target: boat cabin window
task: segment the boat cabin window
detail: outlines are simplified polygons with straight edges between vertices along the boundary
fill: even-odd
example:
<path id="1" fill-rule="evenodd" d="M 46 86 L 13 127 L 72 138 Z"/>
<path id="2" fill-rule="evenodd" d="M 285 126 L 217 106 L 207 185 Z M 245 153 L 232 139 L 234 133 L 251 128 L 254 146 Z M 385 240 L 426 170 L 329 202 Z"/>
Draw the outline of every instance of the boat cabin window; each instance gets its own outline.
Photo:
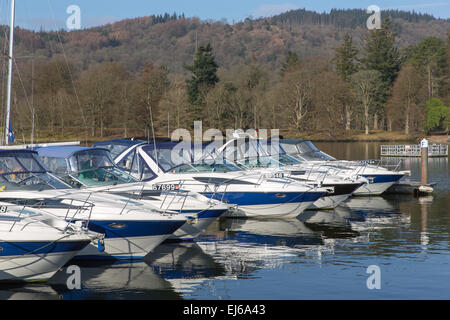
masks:
<path id="1" fill-rule="evenodd" d="M 209 163 L 203 162 L 201 163 L 194 163 L 182 165 L 177 167 L 172 170 L 172 173 L 179 173 L 202 172 L 218 172 L 222 173 L 236 171 L 240 171 L 242 170 L 238 167 L 234 165 L 223 163 L 224 164 L 214 163 Z"/>
<path id="2" fill-rule="evenodd" d="M 70 187 L 54 176 L 48 173 L 46 168 L 41 163 L 34 153 L 24 153 L 15 152 L 0 154 L 0 187 L 3 191 L 8 190 L 35 190 L 58 189 L 66 189 Z"/>
<path id="3" fill-rule="evenodd" d="M 57 175 L 63 175 L 68 173 L 69 171 L 66 159 L 62 158 L 58 158 L 43 156 L 39 157 L 44 164 L 44 165 Z"/>
<path id="4" fill-rule="evenodd" d="M 307 161 L 329 161 L 336 160 L 332 157 L 327 155 L 319 150 L 312 142 L 308 141 L 304 141 L 302 142 L 301 142 L 296 145 L 298 149 L 300 158 Z"/>
<path id="5" fill-rule="evenodd" d="M 99 147 L 107 149 L 110 153 L 112 158 L 115 159 L 127 149 L 132 146 L 124 145 L 120 145 L 112 143 L 111 144 L 99 145 Z"/>
<path id="6" fill-rule="evenodd" d="M 288 155 L 283 154 L 279 154 L 277 157 L 279 158 L 277 160 L 284 165 L 286 165 L 286 166 L 299 164 L 302 162 Z"/>
<path id="7" fill-rule="evenodd" d="M 266 157 L 259 157 L 249 158 L 241 160 L 238 161 L 238 163 L 247 167 L 248 168 L 261 168 L 278 167 L 283 165 L 270 157 L 264 156 Z"/>
<path id="8" fill-rule="evenodd" d="M 297 154 L 298 152 L 298 150 L 295 144 L 281 143 L 280 144 L 281 146 L 286 153 L 287 154 L 291 155 L 292 154 Z"/>
<path id="9" fill-rule="evenodd" d="M 63 180 L 71 186 L 77 188 L 99 186 L 118 184 L 138 181 L 115 166 L 107 150 L 88 150 L 78 152 L 67 159 L 54 157 L 42 157 L 43 159 L 55 173 L 59 175 Z"/>
<path id="10" fill-rule="evenodd" d="M 155 148 L 152 144 L 141 148 L 146 153 L 166 172 L 177 166 L 183 164 L 187 164 L 192 162 L 191 149 L 191 144 L 180 144 L 175 146 L 172 148 L 160 148 L 155 150 Z"/>
<path id="11" fill-rule="evenodd" d="M 137 155 L 136 149 L 132 151 L 117 164 L 117 166 L 125 171 L 133 177 L 138 180 L 152 180 L 155 176 L 154 172 L 150 169 L 140 155 Z"/>

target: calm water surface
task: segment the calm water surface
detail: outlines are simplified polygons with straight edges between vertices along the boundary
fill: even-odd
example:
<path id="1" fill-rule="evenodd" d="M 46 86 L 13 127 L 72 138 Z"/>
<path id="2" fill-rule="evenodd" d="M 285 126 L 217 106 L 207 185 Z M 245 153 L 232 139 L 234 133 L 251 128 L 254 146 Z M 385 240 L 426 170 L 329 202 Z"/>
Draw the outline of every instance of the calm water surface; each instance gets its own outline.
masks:
<path id="1" fill-rule="evenodd" d="M 252 300 L 277 299 L 287 300 L 298 299 L 450 299 L 450 252 L 449 248 L 450 232 L 450 183 L 447 158 L 433 158 L 429 164 L 429 179 L 437 183 L 433 196 L 417 198 L 413 196 L 398 195 L 353 198 L 333 211 L 308 211 L 293 219 L 254 220 L 250 219 L 223 219 L 213 224 L 198 241 L 193 243 L 169 244 L 160 246 L 142 262 L 107 264 L 70 262 L 81 266 L 82 289 L 69 290 L 66 284 L 69 276 L 63 268 L 47 285 L 0 286 L 0 299 L 248 299 Z M 337 158 L 350 160 L 379 158 L 379 143 L 316 143 L 320 149 Z M 381 289 L 369 290 L 366 283 L 371 274 L 367 273 L 367 268 L 372 265 L 379 266 Z M 419 180 L 420 166 L 419 159 L 403 159 L 400 168 L 412 170 L 412 180 Z M 394 165 L 400 159 L 389 159 Z"/>

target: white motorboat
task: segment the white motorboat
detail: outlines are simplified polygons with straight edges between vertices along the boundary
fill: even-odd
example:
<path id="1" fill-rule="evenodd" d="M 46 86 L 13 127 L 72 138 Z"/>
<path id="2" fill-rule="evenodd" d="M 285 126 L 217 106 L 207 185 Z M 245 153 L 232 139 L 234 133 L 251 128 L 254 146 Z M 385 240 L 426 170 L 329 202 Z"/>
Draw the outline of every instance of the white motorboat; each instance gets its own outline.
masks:
<path id="1" fill-rule="evenodd" d="M 204 157 L 235 164 L 244 170 L 249 170 L 262 172 L 273 177 L 282 177 L 291 179 L 309 185 L 325 187 L 331 190 L 328 194 L 320 198 L 311 205 L 309 209 L 331 209 L 335 208 L 349 198 L 353 192 L 366 183 L 366 179 L 358 177 L 343 177 L 338 175 L 334 175 L 328 171 L 320 171 L 304 165 L 298 160 L 285 154 L 278 152 L 273 156 L 270 143 L 266 140 L 261 140 L 244 138 L 230 139 L 222 146 L 220 140 L 217 146 L 215 142 L 207 145 L 204 149 Z"/>
<path id="2" fill-rule="evenodd" d="M 162 211 L 173 211 L 185 216 L 188 221 L 172 235 L 170 239 L 192 240 L 200 234 L 215 220 L 228 210 L 228 206 L 220 201 L 207 198 L 199 194 L 185 190 L 179 186 L 175 187 L 171 190 L 153 190 L 152 185 L 139 181 L 115 165 L 107 149 L 83 147 L 45 147 L 36 149 L 43 163 L 69 185 L 86 190 L 106 192 L 127 197 L 158 207 Z"/>
<path id="3" fill-rule="evenodd" d="M 72 188 L 64 182 L 49 172 L 39 160 L 36 152 L 28 150 L 0 150 L 0 199 L 5 202 L 37 208 L 63 218 L 68 221 L 83 223 L 91 230 L 105 235 L 105 248 L 100 253 L 96 246 L 90 245 L 80 252 L 76 257 L 130 259 L 141 258 L 165 240 L 186 222 L 186 218 L 175 213 L 168 212 L 162 213 L 152 206 L 143 204 L 137 200 L 101 192 L 89 192 Z"/>
<path id="4" fill-rule="evenodd" d="M 287 154 L 299 160 L 303 163 L 309 164 L 314 168 L 321 170 L 328 170 L 334 174 L 348 177 L 352 177 L 356 176 L 366 178 L 368 182 L 357 189 L 352 195 L 380 195 L 399 180 L 410 173 L 406 171 L 398 171 L 398 165 L 392 170 L 378 165 L 374 165 L 374 161 L 353 161 L 337 160 L 329 155 L 321 151 L 310 141 L 294 139 L 283 139 L 279 141 L 282 150 Z"/>
<path id="5" fill-rule="evenodd" d="M 88 231 L 81 227 L 50 215 L 42 211 L 22 206 L 13 205 L 9 203 L 0 202 L 0 282 L 47 281 L 64 265 L 93 241 L 102 239 L 100 235 Z"/>
<path id="6" fill-rule="evenodd" d="M 185 189 L 199 193 L 211 199 L 215 199 L 228 203 L 230 208 L 226 216 L 259 217 L 294 217 L 302 212 L 318 199 L 327 193 L 327 189 L 301 184 L 292 180 L 268 177 L 258 172 L 251 172 L 245 171 L 233 165 L 210 162 L 192 162 L 194 158 L 190 143 L 173 143 L 169 142 L 153 143 L 141 143 L 137 141 L 122 139 L 93 144 L 111 150 L 116 164 L 137 178 L 145 181 L 149 181 L 157 188 L 172 188 L 177 185 L 181 185 Z M 174 156 L 179 156 L 179 161 L 174 161 Z"/>

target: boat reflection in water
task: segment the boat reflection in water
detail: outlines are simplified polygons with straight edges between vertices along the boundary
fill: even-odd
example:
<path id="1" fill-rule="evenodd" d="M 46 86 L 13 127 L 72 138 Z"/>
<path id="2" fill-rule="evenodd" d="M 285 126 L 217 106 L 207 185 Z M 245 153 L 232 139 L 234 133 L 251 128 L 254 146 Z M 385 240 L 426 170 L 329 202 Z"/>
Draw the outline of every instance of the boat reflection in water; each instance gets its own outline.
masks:
<path id="1" fill-rule="evenodd" d="M 164 243 L 157 248 L 151 253 L 146 256 L 144 260 L 148 265 L 152 267 L 154 271 L 171 284 L 176 293 L 183 294 L 190 294 L 197 290 L 199 286 L 205 286 L 209 280 L 235 280 L 237 276 L 228 272 L 222 263 L 215 260 L 212 256 L 208 254 L 195 242 L 186 243 Z"/>
<path id="2" fill-rule="evenodd" d="M 401 213 L 387 197 L 360 198 L 355 197 L 333 210 L 306 211 L 292 219 L 258 219 L 224 218 L 215 221 L 195 242 L 173 243 L 163 243 L 141 261 L 133 262 L 101 263 L 97 261 L 72 260 L 50 280 L 48 285 L 31 285 L 0 288 L 0 298 L 6 299 L 174 299 L 212 297 L 220 299 L 229 299 L 227 287 L 229 281 L 258 278 L 263 269 L 280 270 L 289 264 L 327 265 L 344 250 L 355 243 L 372 243 L 371 234 L 378 235 L 375 229 L 385 233 L 383 239 L 390 239 L 389 231 L 392 226 L 409 223 L 410 215 Z M 72 264 L 80 267 L 81 289 L 68 289 L 68 282 L 71 275 L 66 268 Z M 409 213 L 408 207 L 404 206 L 402 210 Z M 423 234 L 428 234 L 425 226 Z"/>
<path id="3" fill-rule="evenodd" d="M 69 265 L 75 265 L 80 268 L 81 282 L 81 289 L 72 289 L 68 283 L 72 283 L 71 270 L 67 270 L 68 265 L 61 269 L 48 283 L 58 292 L 62 299 L 67 300 L 86 300 L 93 299 L 97 300 L 128 299 L 179 299 L 181 298 L 172 288 L 170 283 L 165 280 L 152 269 L 148 264 L 143 261 L 133 261 L 110 263 L 112 262 L 102 261 L 72 260 Z"/>
<path id="4" fill-rule="evenodd" d="M 61 299 L 59 293 L 50 286 L 45 284 L 6 284 L 2 283 L 0 286 L 0 300 L 57 300 Z"/>
<path id="5" fill-rule="evenodd" d="M 355 214 L 359 215 L 362 219 L 356 220 L 349 219 L 353 229 L 361 232 L 363 231 L 387 228 L 390 226 L 399 225 L 409 225 L 411 221 L 411 216 L 407 212 L 403 213 L 398 206 L 398 201 L 394 202 L 387 196 L 375 196 L 371 197 L 354 197 L 348 200 L 344 205 Z M 407 197 L 411 199 L 412 195 Z"/>
<path id="6" fill-rule="evenodd" d="M 347 208 L 333 210 L 304 212 L 294 219 L 221 219 L 217 230 L 211 228 L 205 232 L 205 236 L 199 239 L 197 243 L 204 251 L 222 263 L 230 274 L 241 276 L 251 273 L 260 268 L 275 268 L 300 256 L 316 259 L 319 264 L 323 253 L 333 253 L 333 247 L 337 239 L 352 239 L 358 237 L 360 233 L 352 231 L 351 226 L 346 219 L 346 215 L 352 216 Z"/>

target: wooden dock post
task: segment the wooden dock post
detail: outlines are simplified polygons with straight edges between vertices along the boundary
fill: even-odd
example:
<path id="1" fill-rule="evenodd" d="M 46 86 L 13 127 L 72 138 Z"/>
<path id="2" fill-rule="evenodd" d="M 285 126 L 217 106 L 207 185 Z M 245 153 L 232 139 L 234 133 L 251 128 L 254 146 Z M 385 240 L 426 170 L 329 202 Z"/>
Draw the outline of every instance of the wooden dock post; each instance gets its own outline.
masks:
<path id="1" fill-rule="evenodd" d="M 428 184 L 428 140 L 424 139 L 421 142 L 421 183 L 423 186 Z"/>

